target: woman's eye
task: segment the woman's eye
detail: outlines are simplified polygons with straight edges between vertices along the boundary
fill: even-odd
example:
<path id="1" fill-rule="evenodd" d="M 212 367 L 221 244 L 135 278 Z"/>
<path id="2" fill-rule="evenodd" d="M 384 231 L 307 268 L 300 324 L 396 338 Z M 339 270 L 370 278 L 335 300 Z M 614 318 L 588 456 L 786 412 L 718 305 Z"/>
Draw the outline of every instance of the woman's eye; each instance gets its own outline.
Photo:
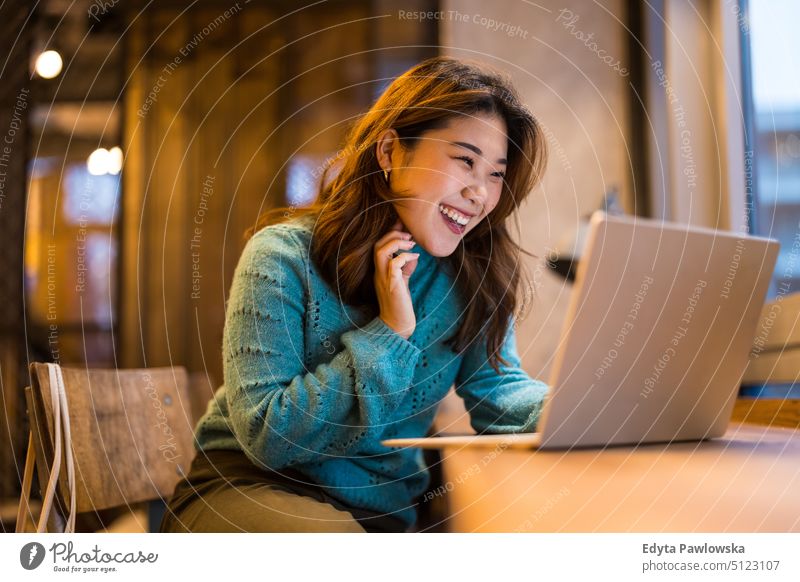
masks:
<path id="1" fill-rule="evenodd" d="M 506 175 L 505 172 L 496 172 L 491 175 L 493 178 L 497 178 L 501 180 L 504 180 Z"/>
<path id="2" fill-rule="evenodd" d="M 467 156 L 460 156 L 462 157 L 457 157 L 456 159 L 464 161 L 470 168 L 472 168 L 474 164 L 474 160 L 471 158 Z"/>

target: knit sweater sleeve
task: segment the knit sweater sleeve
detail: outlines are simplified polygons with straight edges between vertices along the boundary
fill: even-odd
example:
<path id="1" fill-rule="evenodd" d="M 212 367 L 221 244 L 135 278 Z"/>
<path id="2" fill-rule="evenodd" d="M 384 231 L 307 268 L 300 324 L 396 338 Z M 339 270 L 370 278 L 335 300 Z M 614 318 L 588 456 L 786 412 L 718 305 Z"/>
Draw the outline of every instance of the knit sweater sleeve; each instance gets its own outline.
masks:
<path id="1" fill-rule="evenodd" d="M 522 369 L 516 346 L 516 337 L 513 320 L 499 351 L 509 365 L 499 364 L 500 376 L 487 361 L 486 341 L 474 341 L 464 354 L 455 383 L 455 392 L 462 398 L 469 413 L 472 427 L 479 433 L 514 433 L 535 432 L 537 424 L 548 387 L 546 383 L 532 378 Z"/>
<path id="2" fill-rule="evenodd" d="M 248 241 L 235 272 L 230 294 L 223 337 L 224 362 L 223 369 L 230 426 L 243 451 L 253 460 L 273 469 L 354 453 L 360 441 L 383 429 L 384 420 L 401 403 L 409 388 L 420 349 L 396 333 L 377 317 L 364 326 L 344 332 L 340 339 L 342 349 L 327 362 L 305 368 L 304 359 L 306 348 L 304 334 L 307 274 L 305 267 L 307 251 L 293 231 L 281 225 L 266 228 Z"/>

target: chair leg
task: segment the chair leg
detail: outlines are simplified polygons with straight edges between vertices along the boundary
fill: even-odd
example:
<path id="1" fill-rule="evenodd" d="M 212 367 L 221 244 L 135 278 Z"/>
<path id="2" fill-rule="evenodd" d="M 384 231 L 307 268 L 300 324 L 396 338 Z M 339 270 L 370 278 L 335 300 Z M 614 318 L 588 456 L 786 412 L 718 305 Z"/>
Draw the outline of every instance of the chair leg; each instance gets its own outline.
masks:
<path id="1" fill-rule="evenodd" d="M 32 433 L 29 433 L 29 440 L 23 477 L 22 488 L 18 510 L 15 527 L 16 533 L 24 533 L 27 525 L 29 516 L 32 519 L 30 507 L 30 491 L 32 484 L 33 472 L 35 464 L 35 450 Z"/>

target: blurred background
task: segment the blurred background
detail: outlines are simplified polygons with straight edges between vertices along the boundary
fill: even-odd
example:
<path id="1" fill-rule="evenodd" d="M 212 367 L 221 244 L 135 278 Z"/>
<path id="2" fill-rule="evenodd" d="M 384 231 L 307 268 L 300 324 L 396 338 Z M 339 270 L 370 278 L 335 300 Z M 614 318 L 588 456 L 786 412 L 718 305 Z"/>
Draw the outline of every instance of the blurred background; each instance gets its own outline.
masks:
<path id="1" fill-rule="evenodd" d="M 34 360 L 103 368 L 184 365 L 190 372 L 193 415 L 199 416 L 222 378 L 220 351 L 226 295 L 247 229 L 261 212 L 279 205 L 302 206 L 313 201 L 323 162 L 339 151 L 345 131 L 395 77 L 423 59 L 439 54 L 476 59 L 508 72 L 545 130 L 551 160 L 543 181 L 523 207 L 513 229 L 523 247 L 539 257 L 527 260 L 529 312 L 520 322 L 517 345 L 528 373 L 546 380 L 569 299 L 570 282 L 553 267 L 579 255 L 581 225 L 594 209 L 611 206 L 619 212 L 776 237 L 783 244 L 769 297 L 800 289 L 800 43 L 794 29 L 800 20 L 800 4 L 791 0 L 508 1 L 489 4 L 475 0 L 255 1 L 8 0 L 0 5 L 0 78 L 0 236 L 4 275 L 0 280 L 0 358 L 4 414 L 0 415 L 0 498 L 17 496 L 28 431 L 22 387 L 29 382 L 26 366 Z"/>

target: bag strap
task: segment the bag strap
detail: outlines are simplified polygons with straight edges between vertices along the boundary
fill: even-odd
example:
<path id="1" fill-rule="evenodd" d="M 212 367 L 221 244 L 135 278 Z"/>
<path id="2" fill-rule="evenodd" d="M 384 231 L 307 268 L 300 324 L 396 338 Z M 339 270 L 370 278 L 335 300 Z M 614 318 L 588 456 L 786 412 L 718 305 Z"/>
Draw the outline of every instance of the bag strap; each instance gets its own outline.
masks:
<path id="1" fill-rule="evenodd" d="M 74 461 L 71 437 L 69 412 L 61 367 L 57 364 L 48 363 L 49 380 L 52 414 L 54 421 L 54 455 L 49 479 L 44 493 L 38 527 L 35 523 L 37 534 L 45 531 L 54 500 L 60 475 L 62 456 L 62 438 L 66 465 L 69 495 L 69 511 L 63 533 L 74 533 L 76 514 L 76 491 Z M 31 431 L 24 475 L 16 528 L 17 532 L 23 531 L 29 508 L 29 498 L 34 464 L 36 456 L 32 431 Z"/>
<path id="2" fill-rule="evenodd" d="M 63 444 L 65 455 L 70 503 L 69 513 L 65 526 L 64 533 L 74 533 L 76 512 L 75 475 L 69 412 L 66 396 L 66 391 L 60 364 L 48 363 L 51 396 L 53 415 L 56 420 L 56 449 L 54 463 L 57 458 L 60 469 L 61 455 L 61 431 L 63 431 Z M 50 477 L 50 483 L 48 483 L 48 492 L 54 491 L 59 478 L 59 472 L 54 470 Z M 40 520 L 39 528 L 43 527 L 42 521 Z"/>

